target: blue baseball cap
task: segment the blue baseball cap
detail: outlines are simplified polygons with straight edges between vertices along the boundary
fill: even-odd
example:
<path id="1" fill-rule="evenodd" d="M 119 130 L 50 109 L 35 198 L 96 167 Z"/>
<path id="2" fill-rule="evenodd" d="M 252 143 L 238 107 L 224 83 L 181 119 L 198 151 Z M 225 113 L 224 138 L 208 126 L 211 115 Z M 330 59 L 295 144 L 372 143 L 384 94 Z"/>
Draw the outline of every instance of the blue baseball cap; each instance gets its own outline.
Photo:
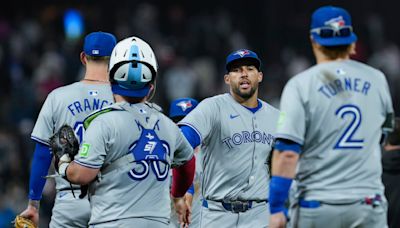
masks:
<path id="1" fill-rule="evenodd" d="M 85 37 L 84 43 L 84 47 L 83 49 L 85 54 L 90 56 L 99 57 L 111 56 L 112 51 L 116 44 L 116 39 L 114 35 L 110 33 L 104 32 L 92 32 Z"/>
<path id="2" fill-rule="evenodd" d="M 228 55 L 226 59 L 226 69 L 229 73 L 232 64 L 237 61 L 240 60 L 247 59 L 254 60 L 254 63 L 258 70 L 260 70 L 261 62 L 261 61 L 256 53 L 250 50 L 246 49 L 241 49 L 236 51 L 235 51 Z"/>
<path id="3" fill-rule="evenodd" d="M 190 112 L 197 106 L 199 102 L 196 100 L 192 98 L 181 98 L 173 100 L 170 106 L 169 115 L 170 118 L 181 116 L 185 116 Z"/>
<path id="4" fill-rule="evenodd" d="M 314 41 L 323 46 L 329 46 L 348 45 L 353 43 L 357 40 L 357 36 L 353 31 L 350 14 L 344 9 L 339 7 L 329 6 L 323 6 L 314 11 L 312 15 L 311 22 L 311 35 Z"/>

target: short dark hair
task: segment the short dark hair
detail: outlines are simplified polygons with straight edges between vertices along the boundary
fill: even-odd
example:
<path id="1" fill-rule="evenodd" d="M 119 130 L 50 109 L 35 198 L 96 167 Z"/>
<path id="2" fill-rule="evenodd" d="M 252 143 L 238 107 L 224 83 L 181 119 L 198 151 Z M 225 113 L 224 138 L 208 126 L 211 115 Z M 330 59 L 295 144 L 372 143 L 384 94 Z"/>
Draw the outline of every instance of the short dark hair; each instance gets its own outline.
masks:
<path id="1" fill-rule="evenodd" d="M 393 145 L 400 145 L 400 117 L 396 117 L 395 120 L 395 122 L 393 132 L 389 133 L 387 139 L 387 143 Z"/>
<path id="2" fill-rule="evenodd" d="M 108 63 L 110 59 L 110 56 L 94 56 L 86 55 L 86 58 L 89 60 L 99 62 L 103 61 Z"/>
<path id="3" fill-rule="evenodd" d="M 333 60 L 344 57 L 350 55 L 351 49 L 351 44 L 347 45 L 331 46 L 321 46 L 321 49 L 320 49 L 322 52 L 328 59 Z"/>

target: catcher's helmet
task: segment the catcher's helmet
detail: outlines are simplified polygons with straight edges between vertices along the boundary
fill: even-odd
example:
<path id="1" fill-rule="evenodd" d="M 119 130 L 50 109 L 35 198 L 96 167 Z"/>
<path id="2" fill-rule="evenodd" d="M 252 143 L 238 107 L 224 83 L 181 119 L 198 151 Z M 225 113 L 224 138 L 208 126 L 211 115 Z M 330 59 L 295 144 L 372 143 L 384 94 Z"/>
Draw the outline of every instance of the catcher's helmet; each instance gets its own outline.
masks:
<path id="1" fill-rule="evenodd" d="M 144 97 L 148 94 L 150 87 L 150 83 L 155 80 L 158 68 L 156 57 L 151 47 L 143 40 L 137 37 L 129 37 L 117 43 L 112 52 L 109 65 L 109 72 L 110 80 L 112 83 L 112 89 L 113 93 L 130 97 Z"/>

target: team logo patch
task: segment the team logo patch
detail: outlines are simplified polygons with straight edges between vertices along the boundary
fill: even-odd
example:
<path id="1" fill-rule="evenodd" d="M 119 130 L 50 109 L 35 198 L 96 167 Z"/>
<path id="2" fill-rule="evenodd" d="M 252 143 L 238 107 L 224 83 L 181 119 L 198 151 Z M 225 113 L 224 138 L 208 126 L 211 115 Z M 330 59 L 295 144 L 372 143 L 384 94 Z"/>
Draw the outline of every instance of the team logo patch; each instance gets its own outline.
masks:
<path id="1" fill-rule="evenodd" d="M 336 72 L 338 75 L 346 75 L 346 71 L 345 71 L 342 69 L 337 69 Z"/>
<path id="2" fill-rule="evenodd" d="M 89 93 L 90 96 L 97 96 L 98 95 L 98 91 L 96 90 L 90 90 Z"/>
<path id="3" fill-rule="evenodd" d="M 339 29 L 341 27 L 345 26 L 345 22 L 342 16 L 338 16 L 340 17 L 333 18 L 325 22 L 325 25 L 329 27 L 336 28 L 334 29 Z"/>
<path id="4" fill-rule="evenodd" d="M 89 152 L 90 146 L 91 145 L 87 143 L 83 143 L 85 144 L 82 144 L 82 146 L 80 150 L 79 156 L 82 157 L 87 157 Z"/>
<path id="5" fill-rule="evenodd" d="M 248 50 L 240 50 L 235 53 L 233 54 L 235 55 L 239 55 L 241 57 L 251 54 L 250 53 Z"/>
<path id="6" fill-rule="evenodd" d="M 188 101 L 182 101 L 176 104 L 177 106 L 181 108 L 184 113 L 188 108 L 194 107 L 193 106 L 190 100 L 186 100 Z"/>

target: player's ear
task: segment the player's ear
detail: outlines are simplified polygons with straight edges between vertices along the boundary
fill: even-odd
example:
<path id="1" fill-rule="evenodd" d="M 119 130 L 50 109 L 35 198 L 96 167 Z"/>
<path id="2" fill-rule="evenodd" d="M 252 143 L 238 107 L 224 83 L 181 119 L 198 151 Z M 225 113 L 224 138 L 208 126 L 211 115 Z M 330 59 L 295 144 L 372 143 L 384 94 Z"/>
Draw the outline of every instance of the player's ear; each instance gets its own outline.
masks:
<path id="1" fill-rule="evenodd" d="M 230 83 L 230 79 L 229 74 L 225 74 L 224 79 L 225 83 L 229 85 Z"/>
<path id="2" fill-rule="evenodd" d="M 258 82 L 261 83 L 263 79 L 263 74 L 260 70 L 258 77 Z"/>
<path id="3" fill-rule="evenodd" d="M 81 62 L 85 67 L 87 62 L 86 59 L 86 54 L 82 51 L 80 54 L 80 58 Z"/>
<path id="4" fill-rule="evenodd" d="M 155 85 L 152 83 L 150 83 L 149 86 L 150 87 L 148 92 L 147 96 L 150 96 L 148 97 L 152 96 L 153 93 L 154 95 Z"/>
<path id="5" fill-rule="evenodd" d="M 356 42 L 355 42 L 351 44 L 350 47 L 350 53 L 349 51 L 350 55 L 355 55 L 356 53 Z"/>

